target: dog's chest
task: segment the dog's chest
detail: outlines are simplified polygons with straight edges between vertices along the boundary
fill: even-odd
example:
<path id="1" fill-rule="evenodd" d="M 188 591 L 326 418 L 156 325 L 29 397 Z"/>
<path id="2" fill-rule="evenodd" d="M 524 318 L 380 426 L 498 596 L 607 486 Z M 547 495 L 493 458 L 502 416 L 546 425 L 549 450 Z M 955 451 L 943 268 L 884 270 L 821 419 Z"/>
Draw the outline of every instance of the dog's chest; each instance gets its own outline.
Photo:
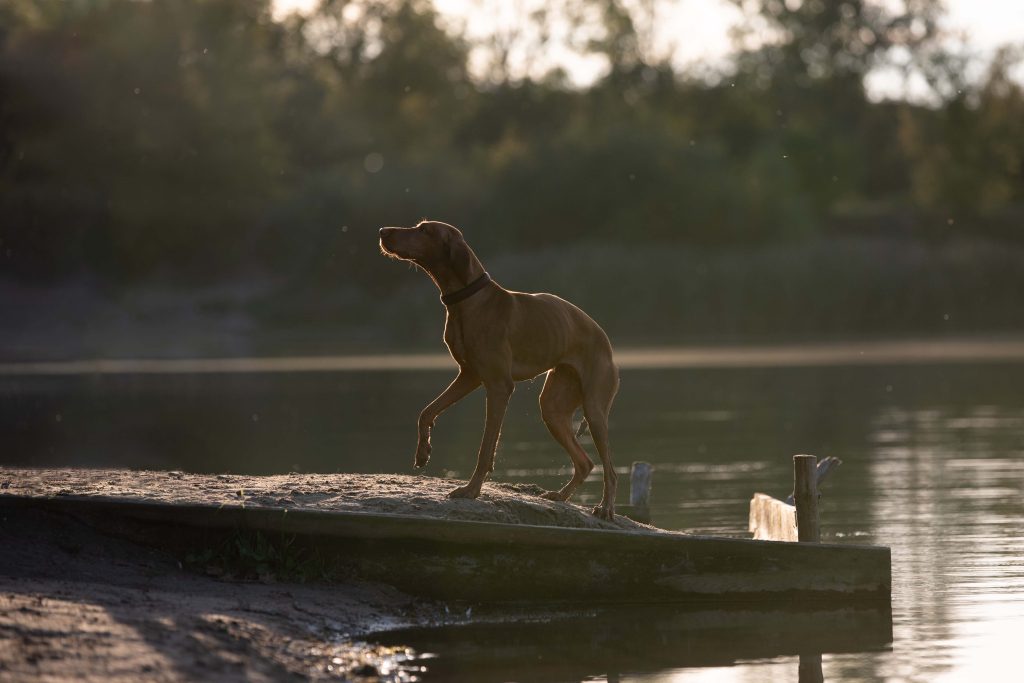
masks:
<path id="1" fill-rule="evenodd" d="M 443 339 L 452 356 L 460 366 L 465 365 L 467 361 L 467 357 L 463 331 L 460 319 L 449 314 L 446 319 Z"/>

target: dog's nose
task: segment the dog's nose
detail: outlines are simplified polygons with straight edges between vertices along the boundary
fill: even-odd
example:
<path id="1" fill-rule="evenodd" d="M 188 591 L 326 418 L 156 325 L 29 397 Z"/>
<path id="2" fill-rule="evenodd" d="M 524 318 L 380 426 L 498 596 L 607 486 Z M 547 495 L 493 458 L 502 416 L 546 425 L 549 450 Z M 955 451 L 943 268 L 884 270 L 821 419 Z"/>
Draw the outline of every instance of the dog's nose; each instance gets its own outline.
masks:
<path id="1" fill-rule="evenodd" d="M 383 238 L 389 234 L 391 232 L 395 230 L 395 228 L 391 227 L 382 227 L 379 232 L 380 237 Z"/>

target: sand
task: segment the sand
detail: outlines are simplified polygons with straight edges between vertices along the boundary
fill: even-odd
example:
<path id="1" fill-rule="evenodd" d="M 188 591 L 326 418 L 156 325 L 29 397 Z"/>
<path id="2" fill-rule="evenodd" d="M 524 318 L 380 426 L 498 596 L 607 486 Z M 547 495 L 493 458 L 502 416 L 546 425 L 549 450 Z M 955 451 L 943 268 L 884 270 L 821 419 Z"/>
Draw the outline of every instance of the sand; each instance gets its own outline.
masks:
<path id="1" fill-rule="evenodd" d="M 372 645 L 360 640 L 368 634 L 397 628 L 468 622 L 467 606 L 422 601 L 387 586 L 354 581 L 327 584 L 229 581 L 197 574 L 182 566 L 179 557 L 106 535 L 70 517 L 43 511 L 0 507 L 0 681 L 136 681 L 407 680 L 416 673 L 405 650 Z M 295 474 L 267 477 L 117 470 L 50 470 L 0 468 L 0 505 L 4 496 L 93 496 L 157 501 L 400 513 L 438 518 L 658 532 L 619 516 L 614 522 L 600 521 L 580 506 L 541 500 L 535 487 L 488 483 L 479 500 L 448 500 L 444 494 L 458 482 L 416 476 Z"/>
<path id="2" fill-rule="evenodd" d="M 370 474 L 298 474 L 260 476 L 191 474 L 175 471 L 141 471 L 110 469 L 28 469 L 0 468 L 0 495 L 37 496 L 72 495 L 144 500 L 167 503 L 202 503 L 317 510 L 335 510 L 408 514 L 433 518 L 648 532 L 654 529 L 620 516 L 611 522 L 595 518 L 587 508 L 570 503 L 546 501 L 538 496 L 543 490 L 533 485 L 487 483 L 477 500 L 448 499 L 445 494 L 463 482 L 423 476 Z"/>

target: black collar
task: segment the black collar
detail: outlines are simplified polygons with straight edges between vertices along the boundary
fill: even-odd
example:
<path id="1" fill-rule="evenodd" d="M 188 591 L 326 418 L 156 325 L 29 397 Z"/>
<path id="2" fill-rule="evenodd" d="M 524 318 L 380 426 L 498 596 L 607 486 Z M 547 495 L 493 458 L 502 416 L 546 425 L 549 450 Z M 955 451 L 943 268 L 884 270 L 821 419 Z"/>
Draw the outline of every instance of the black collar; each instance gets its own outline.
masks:
<path id="1" fill-rule="evenodd" d="M 468 298 L 486 286 L 491 280 L 489 273 L 485 272 L 481 276 L 461 289 L 451 293 L 441 295 L 441 300 L 444 305 L 449 306 L 462 301 Z"/>

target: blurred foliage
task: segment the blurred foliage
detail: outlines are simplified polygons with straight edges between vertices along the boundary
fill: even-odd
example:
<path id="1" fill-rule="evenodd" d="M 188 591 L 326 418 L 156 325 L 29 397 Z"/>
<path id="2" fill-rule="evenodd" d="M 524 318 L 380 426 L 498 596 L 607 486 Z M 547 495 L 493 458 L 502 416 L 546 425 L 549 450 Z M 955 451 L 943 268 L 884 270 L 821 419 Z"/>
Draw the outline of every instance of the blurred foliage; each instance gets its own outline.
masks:
<path id="1" fill-rule="evenodd" d="M 286 581 L 303 583 L 318 581 L 327 581 L 337 577 L 340 570 L 337 562 L 330 560 L 315 547 L 311 548 L 300 544 L 294 535 L 278 534 L 275 538 L 258 531 L 254 532 L 237 530 L 216 541 L 199 546 L 185 553 L 182 564 L 194 571 L 212 576 L 237 580 L 269 582 Z"/>
<path id="2" fill-rule="evenodd" d="M 20 279 L 49 282 L 87 272 L 113 285 L 158 278 L 194 284 L 252 275 L 290 283 L 291 292 L 332 286 L 357 301 L 400 286 L 376 258 L 376 228 L 434 217 L 465 226 L 478 249 L 490 254 L 576 243 L 758 249 L 850 234 L 923 239 L 1019 239 L 1024 197 L 1024 92 L 1010 74 L 1021 54 L 1003 49 L 980 80 L 968 82 L 958 58 L 937 42 L 938 1 L 733 0 L 748 17 L 731 64 L 714 73 L 680 73 L 650 50 L 651 3 L 593 0 L 569 2 L 562 18 L 576 22 L 577 49 L 604 60 L 607 73 L 590 87 L 573 88 L 559 69 L 517 76 L 509 61 L 518 41 L 538 52 L 558 23 L 543 9 L 475 44 L 442 23 L 428 0 L 324 0 L 312 14 L 274 21 L 268 0 L 5 0 L 0 13 L 0 273 Z M 864 91 L 865 74 L 898 58 L 927 75 L 934 87 L 931 103 L 871 102 Z M 481 74 L 469 68 L 478 54 L 490 55 Z"/>

